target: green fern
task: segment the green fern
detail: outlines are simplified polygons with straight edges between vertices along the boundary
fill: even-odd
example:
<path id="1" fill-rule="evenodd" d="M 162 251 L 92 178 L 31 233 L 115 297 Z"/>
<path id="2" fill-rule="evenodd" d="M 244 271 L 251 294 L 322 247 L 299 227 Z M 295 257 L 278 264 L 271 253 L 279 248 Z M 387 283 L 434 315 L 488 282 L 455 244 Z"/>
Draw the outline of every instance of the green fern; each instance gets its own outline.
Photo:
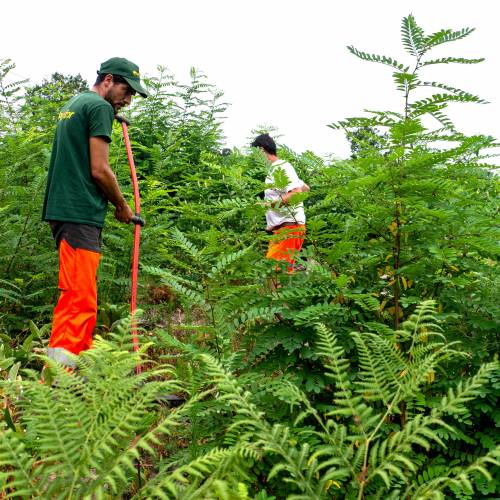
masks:
<path id="1" fill-rule="evenodd" d="M 221 393 L 221 399 L 228 401 L 237 413 L 235 421 L 228 429 L 229 442 L 233 445 L 250 442 L 264 453 L 278 454 L 283 459 L 270 470 L 269 481 L 278 476 L 293 484 L 300 492 L 293 498 L 324 498 L 330 481 L 341 484 L 351 478 L 358 486 L 354 489 L 361 497 L 363 491 L 384 485 L 386 493 L 396 497 L 402 483 L 406 484 L 419 473 L 422 464 L 415 453 L 415 447 L 429 449 L 432 442 L 445 447 L 438 430 L 452 428 L 443 418 L 449 413 L 456 414 L 462 412 L 470 398 L 477 397 L 489 374 L 498 369 L 497 364 L 485 365 L 470 381 L 458 385 L 456 391 L 451 391 L 429 415 L 414 412 L 400 430 L 388 434 L 385 429 L 388 419 L 399 414 L 399 403 L 406 397 L 410 397 L 424 382 L 429 369 L 435 370 L 446 357 L 457 354 L 450 345 L 444 344 L 441 332 L 437 331 L 432 302 L 422 304 L 397 335 L 401 340 L 412 344 L 406 356 L 396 349 L 393 358 L 388 353 L 395 348 L 389 340 L 373 335 L 354 334 L 359 348 L 363 351 L 361 381 L 352 383 L 349 378 L 349 364 L 334 335 L 322 325 L 318 326 L 318 354 L 325 359 L 326 373 L 334 384 L 334 405 L 325 418 L 321 416 L 307 400 L 305 394 L 286 381 L 281 390 L 277 383 L 276 394 L 282 394 L 292 407 L 302 407 L 295 425 L 312 416 L 320 429 L 311 433 L 321 438 L 322 442 L 315 449 L 306 444 L 293 444 L 290 429 L 280 425 L 271 426 L 265 422 L 263 413 L 250 402 L 251 394 L 243 390 L 213 359 L 202 356 L 212 380 L 216 383 Z M 369 403 L 374 399 L 366 393 L 367 385 L 384 401 L 385 410 L 382 414 Z M 479 467 L 466 469 L 463 482 L 474 472 L 485 472 Z M 432 349 L 419 349 L 419 345 L 433 342 Z M 443 475 L 449 473 L 447 468 L 437 481 L 444 489 Z M 376 368 L 366 360 L 370 357 L 381 366 Z M 487 455 L 482 463 L 495 464 Z"/>
<path id="2" fill-rule="evenodd" d="M 401 27 L 402 37 L 402 41 L 405 48 L 410 54 L 416 57 L 420 55 L 425 48 L 425 37 L 423 29 L 419 26 L 417 24 L 413 15 L 409 15 L 408 17 L 403 18 Z"/>
<path id="3" fill-rule="evenodd" d="M 395 60 L 391 58 L 386 56 L 382 56 L 374 54 L 371 54 L 360 51 L 352 46 L 347 46 L 348 50 L 355 55 L 361 59 L 371 62 L 375 62 L 387 65 L 399 70 L 408 71 L 409 67 L 406 67 L 402 64 Z"/>
<path id="4" fill-rule="evenodd" d="M 3 444 L 0 456 L 0 470 L 7 497 L 40 498 L 81 498 L 94 495 L 100 499 L 109 491 L 119 494 L 129 489 L 129 474 L 136 470 L 135 462 L 142 453 L 156 455 L 152 445 L 159 444 L 159 436 L 166 435 L 180 423 L 182 411 L 163 416 L 152 414 L 152 418 L 146 415 L 156 407 L 155 399 L 160 395 L 180 390 L 179 384 L 174 380 L 157 381 L 172 372 L 165 367 L 134 376 L 135 365 L 141 360 L 138 355 L 118 349 L 116 343 L 97 339 L 94 348 L 78 357 L 78 374 L 70 374 L 51 360 L 47 360 L 49 369 L 57 381 L 57 385 L 40 384 L 35 373 L 29 378 L 4 385 L 14 399 L 22 395 L 18 403 L 23 433 L 3 428 L 0 433 L 0 439 Z M 128 328 L 124 325 L 117 339 L 118 343 L 130 348 Z"/>

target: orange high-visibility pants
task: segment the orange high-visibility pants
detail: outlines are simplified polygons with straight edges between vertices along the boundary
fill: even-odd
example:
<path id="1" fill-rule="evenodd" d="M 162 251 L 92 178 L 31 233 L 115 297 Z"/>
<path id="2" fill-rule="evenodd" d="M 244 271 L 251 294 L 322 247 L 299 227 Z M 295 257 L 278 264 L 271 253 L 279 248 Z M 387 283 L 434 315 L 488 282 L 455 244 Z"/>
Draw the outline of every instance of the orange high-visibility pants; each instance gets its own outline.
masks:
<path id="1" fill-rule="evenodd" d="M 269 247 L 265 258 L 281 261 L 286 261 L 290 264 L 288 267 L 288 272 L 293 274 L 295 259 L 303 245 L 305 233 L 305 225 L 298 224 L 296 225 L 285 226 L 273 231 L 273 236 L 269 243 Z"/>
<path id="2" fill-rule="evenodd" d="M 76 247 L 69 243 L 63 234 L 59 244 L 59 283 L 60 295 L 54 311 L 51 336 L 49 342 L 48 357 L 72 367 L 74 363 L 66 353 L 78 354 L 91 347 L 93 330 L 96 322 L 97 308 L 97 293 L 96 274 L 100 258 L 100 252 Z"/>

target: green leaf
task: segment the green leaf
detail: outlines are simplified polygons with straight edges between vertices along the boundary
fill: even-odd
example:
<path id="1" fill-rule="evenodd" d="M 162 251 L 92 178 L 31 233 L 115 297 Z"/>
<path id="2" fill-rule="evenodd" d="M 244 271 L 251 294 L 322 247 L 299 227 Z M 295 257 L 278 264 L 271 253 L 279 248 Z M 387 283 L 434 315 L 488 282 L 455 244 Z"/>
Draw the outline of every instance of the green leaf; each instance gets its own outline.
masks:
<path id="1" fill-rule="evenodd" d="M 410 14 L 408 17 L 404 17 L 402 22 L 401 31 L 403 44 L 408 53 L 416 57 L 422 54 L 426 48 L 424 41 L 425 37 L 423 29 L 417 25 L 414 16 Z"/>
<path id="2" fill-rule="evenodd" d="M 431 65 L 456 63 L 463 64 L 477 64 L 483 62 L 486 58 L 479 58 L 473 59 L 454 57 L 446 57 L 422 62 L 420 65 L 422 67 Z"/>
<path id="3" fill-rule="evenodd" d="M 444 29 L 432 34 L 428 36 L 424 39 L 426 50 L 428 50 L 431 48 L 447 42 L 456 41 L 464 38 L 471 34 L 476 29 L 472 28 L 464 28 L 460 30 L 454 31 L 450 29 Z"/>
<path id="4" fill-rule="evenodd" d="M 389 57 L 366 53 L 359 50 L 352 46 L 347 46 L 348 50 L 355 55 L 361 59 L 371 62 L 382 63 L 380 64 L 388 65 L 399 70 L 403 72 L 408 72 L 409 68 Z"/>

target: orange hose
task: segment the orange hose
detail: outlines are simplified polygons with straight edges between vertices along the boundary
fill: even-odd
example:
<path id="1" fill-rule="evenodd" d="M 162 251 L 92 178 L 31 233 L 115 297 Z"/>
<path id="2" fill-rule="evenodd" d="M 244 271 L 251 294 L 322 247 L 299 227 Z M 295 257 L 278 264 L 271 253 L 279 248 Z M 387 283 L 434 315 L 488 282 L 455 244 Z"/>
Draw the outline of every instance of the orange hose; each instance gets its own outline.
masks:
<path id="1" fill-rule="evenodd" d="M 130 309 L 131 315 L 131 331 L 134 350 L 136 353 L 139 349 L 139 345 L 137 331 L 137 324 L 135 316 L 136 310 L 138 275 L 138 266 L 141 224 L 134 224 L 134 239 L 131 268 L 132 275 Z M 140 215 L 140 199 L 137 176 L 130 142 L 129 138 L 127 125 L 125 121 L 121 121 L 124 140 L 129 164 L 133 187 L 134 196 L 135 214 Z M 139 363 L 136 367 L 136 373 L 141 373 L 142 368 Z"/>

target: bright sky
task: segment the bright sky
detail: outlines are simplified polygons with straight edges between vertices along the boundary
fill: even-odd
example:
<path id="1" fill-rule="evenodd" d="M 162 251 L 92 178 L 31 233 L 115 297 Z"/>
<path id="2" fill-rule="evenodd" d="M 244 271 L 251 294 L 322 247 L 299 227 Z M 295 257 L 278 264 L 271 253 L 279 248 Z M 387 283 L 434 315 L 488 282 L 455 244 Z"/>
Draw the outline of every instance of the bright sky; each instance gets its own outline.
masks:
<path id="1" fill-rule="evenodd" d="M 12 0 L 1 3 L 2 27 L 0 31 L 0 58 L 10 58 L 17 64 L 15 73 L 36 83 L 57 71 L 67 74 L 79 73 L 91 83 L 100 63 L 112 56 L 127 57 L 139 65 L 142 73 L 155 74 L 157 65 L 164 65 L 181 80 L 187 81 L 191 65 L 202 70 L 225 95 L 224 99 L 231 104 L 224 127 L 229 147 L 247 145 L 251 130 L 261 124 L 273 125 L 280 131 L 282 142 L 299 152 L 309 149 L 319 154 L 332 153 L 339 157 L 348 157 L 349 149 L 342 133 L 332 131 L 327 124 L 346 117 L 359 115 L 363 109 L 401 111 L 402 101 L 393 84 L 389 67 L 361 61 L 347 51 L 346 46 L 351 44 L 363 51 L 391 56 L 411 64 L 411 59 L 400 46 L 400 26 L 403 16 L 413 13 L 417 22 L 428 33 L 444 28 L 476 27 L 476 31 L 463 41 L 443 45 L 436 56 L 486 57 L 486 61 L 478 65 L 430 66 L 422 76 L 427 80 L 436 80 L 478 94 L 492 103 L 487 105 L 455 105 L 451 115 L 460 130 L 467 133 L 485 133 L 500 138 L 500 86 L 499 82 L 500 52 L 498 41 L 500 3 L 495 0 L 417 0 L 352 0 L 348 3 L 329 0 L 169 0 L 114 1 L 90 0 L 83 2 L 72 0 Z"/>

